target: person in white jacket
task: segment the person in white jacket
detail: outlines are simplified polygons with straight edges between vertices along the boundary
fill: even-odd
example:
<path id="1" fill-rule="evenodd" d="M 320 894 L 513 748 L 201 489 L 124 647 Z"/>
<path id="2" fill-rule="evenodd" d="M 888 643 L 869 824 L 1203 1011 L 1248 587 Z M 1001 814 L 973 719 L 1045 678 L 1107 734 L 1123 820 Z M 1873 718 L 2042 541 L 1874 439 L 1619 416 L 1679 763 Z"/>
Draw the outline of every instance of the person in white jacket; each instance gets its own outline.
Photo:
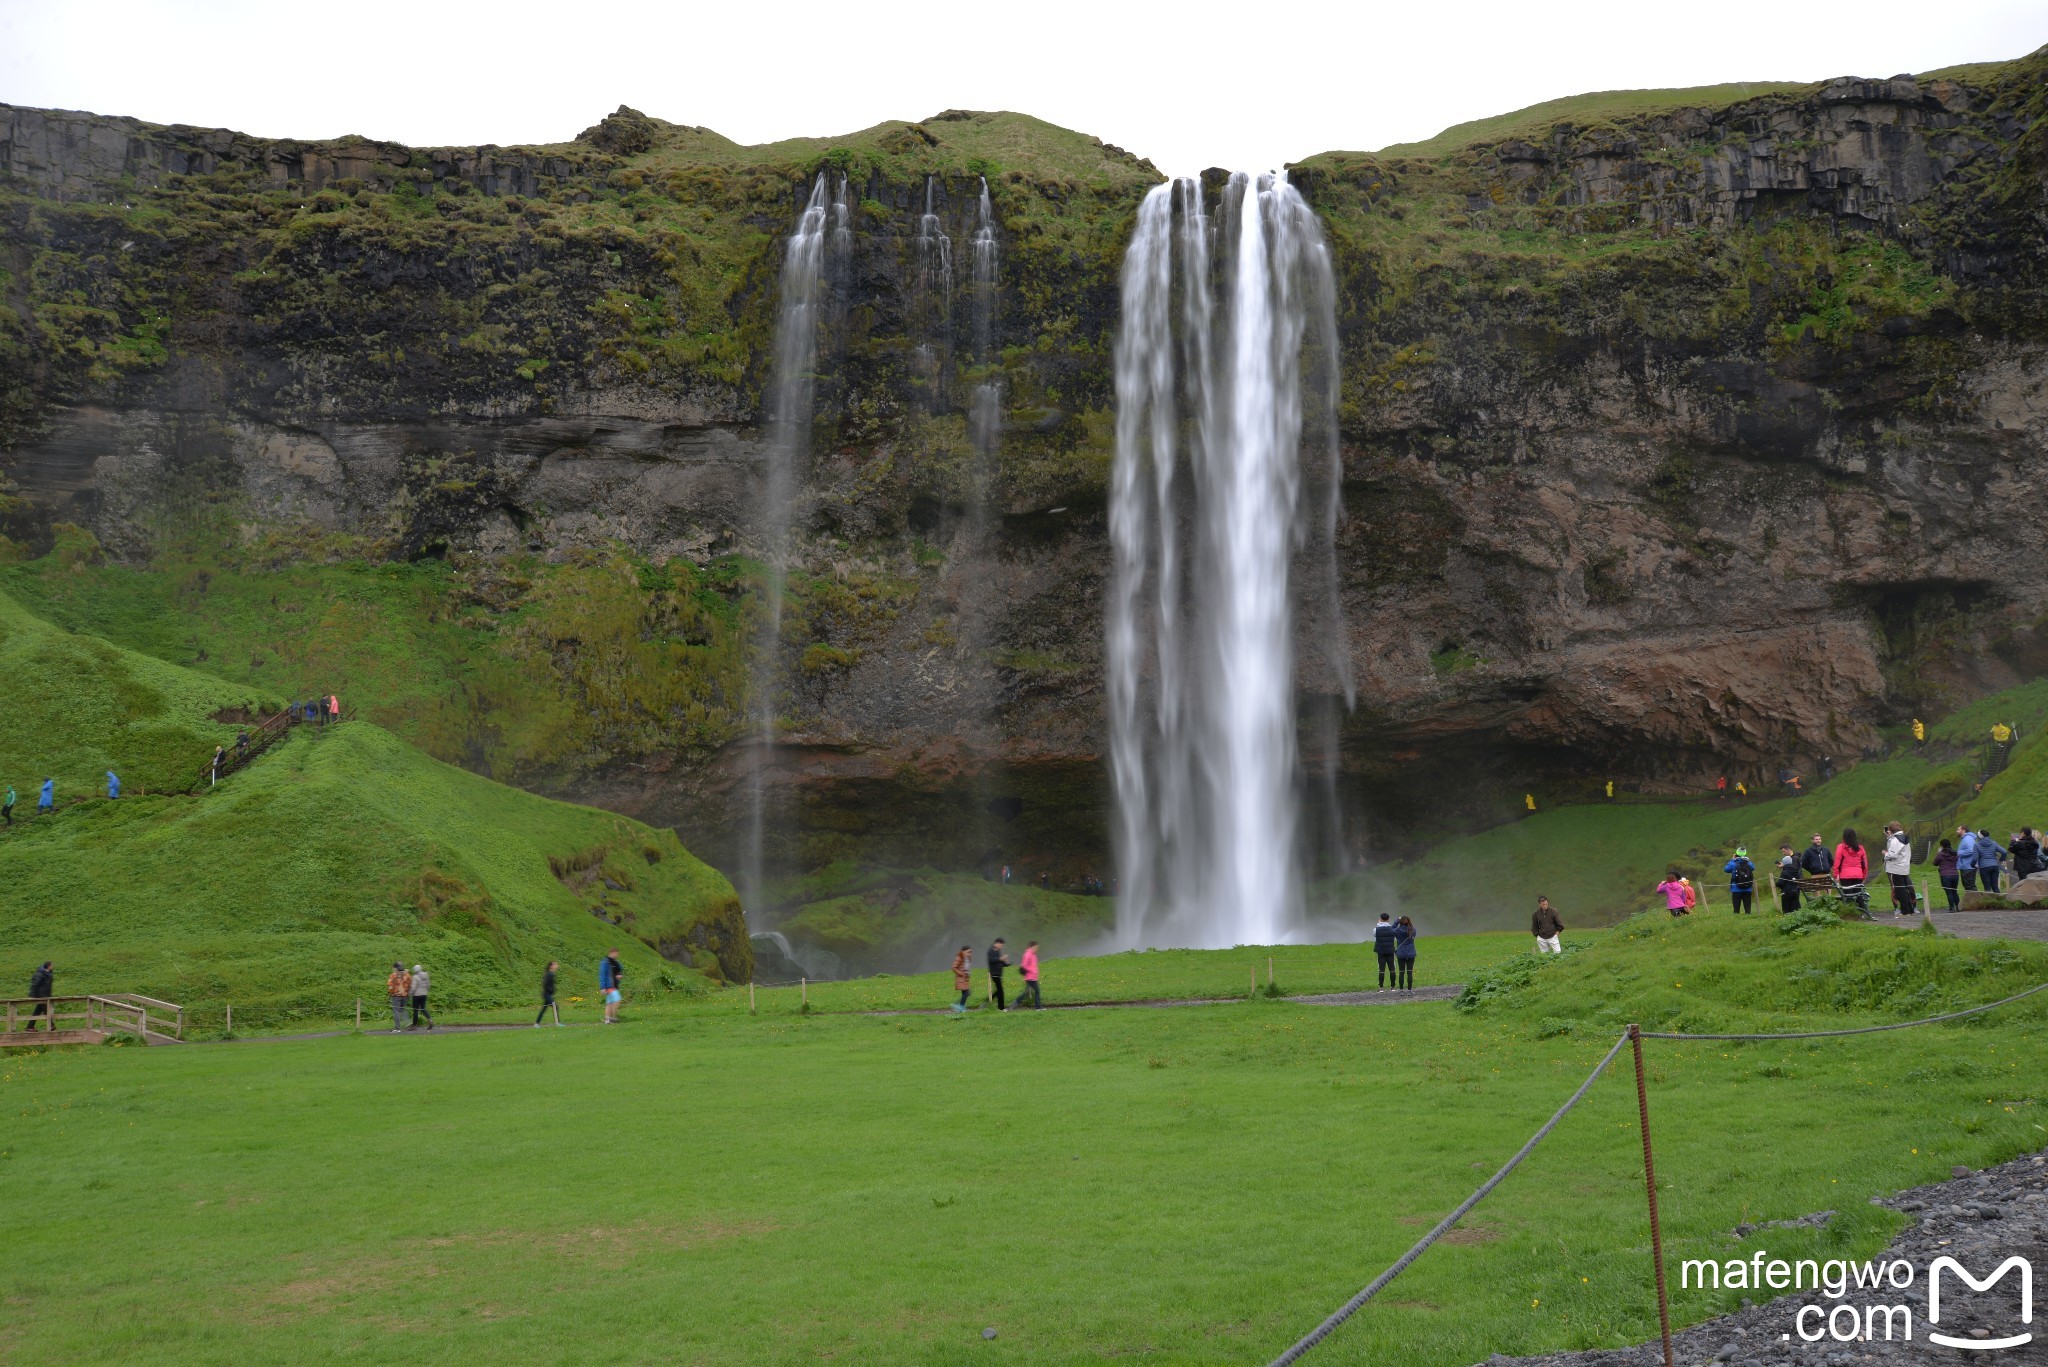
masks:
<path id="1" fill-rule="evenodd" d="M 420 1028 L 423 1017 L 426 1029 L 430 1030 L 435 1027 L 429 1008 L 430 978 L 428 971 L 421 964 L 414 964 L 411 973 L 412 1030 Z"/>
<path id="2" fill-rule="evenodd" d="M 1895 916 L 1900 917 L 1917 914 L 1917 898 L 1911 879 L 1912 846 L 1902 827 L 1895 822 L 1887 825 L 1883 859 L 1884 867 L 1889 879 Z"/>

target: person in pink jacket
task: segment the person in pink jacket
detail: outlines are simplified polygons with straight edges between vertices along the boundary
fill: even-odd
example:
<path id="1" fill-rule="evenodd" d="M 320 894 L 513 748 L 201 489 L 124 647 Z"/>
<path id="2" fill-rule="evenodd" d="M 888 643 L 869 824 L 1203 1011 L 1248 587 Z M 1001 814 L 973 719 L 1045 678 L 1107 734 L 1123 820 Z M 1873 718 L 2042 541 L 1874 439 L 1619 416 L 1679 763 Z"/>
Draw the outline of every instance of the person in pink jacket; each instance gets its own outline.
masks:
<path id="1" fill-rule="evenodd" d="M 1668 913 L 1675 919 L 1689 914 L 1690 908 L 1688 894 L 1690 890 L 1688 885 L 1681 877 L 1678 869 L 1674 866 L 1668 870 L 1667 878 L 1657 886 L 1657 891 L 1665 896 Z"/>
<path id="2" fill-rule="evenodd" d="M 1868 894 L 1865 888 L 1870 866 L 1869 854 L 1853 828 L 1846 828 L 1834 854 L 1834 875 L 1843 900 L 1856 903 L 1866 915 L 1869 909 Z"/>
<path id="3" fill-rule="evenodd" d="M 1039 959 L 1038 942 L 1034 940 L 1028 943 L 1022 955 L 1020 966 L 1025 989 L 1019 1004 L 1027 1004 L 1034 1009 L 1042 1008 L 1039 981 Z"/>

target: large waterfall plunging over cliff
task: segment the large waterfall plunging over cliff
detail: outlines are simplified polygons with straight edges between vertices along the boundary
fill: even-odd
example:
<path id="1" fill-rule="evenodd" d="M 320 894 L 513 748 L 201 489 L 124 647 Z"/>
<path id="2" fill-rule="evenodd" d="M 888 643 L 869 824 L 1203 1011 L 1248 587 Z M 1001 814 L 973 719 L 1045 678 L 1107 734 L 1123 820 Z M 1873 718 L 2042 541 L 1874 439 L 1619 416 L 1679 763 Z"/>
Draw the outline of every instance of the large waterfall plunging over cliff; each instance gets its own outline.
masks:
<path id="1" fill-rule="evenodd" d="M 1154 189 L 1143 202 L 1123 270 L 1121 327 L 1116 349 L 1117 445 L 1109 514 L 1116 561 L 1106 643 L 1120 878 L 1118 934 L 1123 944 L 1210 947 L 1286 941 L 1299 927 L 1302 901 L 1296 840 L 1299 802 L 1293 635 L 1294 562 L 1313 533 L 1318 579 L 1328 582 L 1334 504 L 1336 364 L 1333 279 L 1327 248 L 1314 213 L 1282 176 L 1232 176 L 1211 218 L 1200 181 L 1185 178 Z M 1330 494 L 1317 510 L 1303 494 L 1304 470 Z"/>
<path id="2" fill-rule="evenodd" d="M 766 771 L 775 747 L 781 635 L 794 505 L 808 459 L 814 405 L 819 332 L 828 295 L 828 260 L 842 264 L 851 253 L 850 198 L 843 177 L 829 198 L 826 175 L 820 172 L 785 250 L 768 410 L 767 462 L 758 532 L 765 571 L 764 606 L 756 634 L 750 680 L 750 726 L 755 738 L 749 757 L 747 835 L 740 891 L 744 906 L 758 906 L 762 891 L 767 812 Z"/>

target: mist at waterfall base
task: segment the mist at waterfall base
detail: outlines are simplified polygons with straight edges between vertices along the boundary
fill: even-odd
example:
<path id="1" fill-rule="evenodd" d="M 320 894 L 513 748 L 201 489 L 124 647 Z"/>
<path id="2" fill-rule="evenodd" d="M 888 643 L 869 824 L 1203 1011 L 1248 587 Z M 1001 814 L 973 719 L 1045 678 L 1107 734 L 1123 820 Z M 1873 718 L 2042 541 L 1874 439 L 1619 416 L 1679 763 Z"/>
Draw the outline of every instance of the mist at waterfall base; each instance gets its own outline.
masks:
<path id="1" fill-rule="evenodd" d="M 1295 661 L 1297 618 L 1324 647 L 1348 709 L 1355 697 L 1336 586 L 1338 368 L 1331 261 L 1317 217 L 1284 176 L 1237 173 L 1211 205 L 1200 179 L 1179 179 L 1153 189 L 1142 204 L 1123 268 L 1121 321 L 1115 356 L 1117 431 L 1109 510 L 1114 567 L 1105 643 L 1120 892 L 1114 941 L 1121 947 L 1224 947 L 1356 934 L 1354 923 L 1311 924 L 1304 895 L 1303 786 Z M 1343 844 L 1326 819 L 1320 838 Z"/>

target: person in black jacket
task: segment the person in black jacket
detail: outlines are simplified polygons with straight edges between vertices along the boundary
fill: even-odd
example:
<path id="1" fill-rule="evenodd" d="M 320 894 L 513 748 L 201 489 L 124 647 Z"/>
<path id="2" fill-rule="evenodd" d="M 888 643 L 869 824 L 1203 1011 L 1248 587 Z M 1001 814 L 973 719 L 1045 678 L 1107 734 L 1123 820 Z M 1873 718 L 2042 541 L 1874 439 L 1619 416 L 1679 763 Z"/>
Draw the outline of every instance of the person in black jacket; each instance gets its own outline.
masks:
<path id="1" fill-rule="evenodd" d="M 25 1029 L 35 1031 L 35 1017 L 46 1017 L 46 1028 L 54 1032 L 54 1019 L 50 1013 L 50 999 L 54 994 L 53 987 L 54 981 L 53 962 L 45 961 L 34 971 L 27 995 L 36 1002 Z"/>
<path id="2" fill-rule="evenodd" d="M 1004 991 L 1003 971 L 1010 963 L 1004 952 L 1005 940 L 999 936 L 992 943 L 987 952 L 987 965 L 992 999 L 996 1010 L 1001 1011 L 1006 1009 Z"/>
<path id="3" fill-rule="evenodd" d="M 1373 941 L 1378 967 L 1378 986 L 1381 991 L 1398 983 L 1395 952 L 1396 942 L 1396 930 L 1389 913 L 1381 913 L 1374 930 Z"/>
<path id="4" fill-rule="evenodd" d="M 1832 874 L 1834 861 L 1832 852 L 1827 848 L 1821 834 L 1813 833 L 1810 844 L 1801 857 L 1800 866 L 1806 874 L 1816 877 L 1824 877 Z"/>
<path id="5" fill-rule="evenodd" d="M 1800 857 L 1789 843 L 1781 845 L 1781 855 L 1777 864 L 1776 885 L 1781 902 L 1781 914 L 1790 914 L 1799 910 L 1801 902 L 1801 864 Z"/>
<path id="6" fill-rule="evenodd" d="M 551 1009 L 554 1013 L 554 1022 L 558 1029 L 561 1025 L 558 1005 L 556 1000 L 557 986 L 558 962 L 550 959 L 545 969 L 542 982 L 543 1002 L 534 1022 L 535 1028 L 539 1028 Z"/>
<path id="7" fill-rule="evenodd" d="M 2009 842 L 2008 850 L 2012 857 L 2015 877 L 2021 879 L 2043 871 L 2044 865 L 2041 841 L 2033 828 L 2024 825 Z"/>

